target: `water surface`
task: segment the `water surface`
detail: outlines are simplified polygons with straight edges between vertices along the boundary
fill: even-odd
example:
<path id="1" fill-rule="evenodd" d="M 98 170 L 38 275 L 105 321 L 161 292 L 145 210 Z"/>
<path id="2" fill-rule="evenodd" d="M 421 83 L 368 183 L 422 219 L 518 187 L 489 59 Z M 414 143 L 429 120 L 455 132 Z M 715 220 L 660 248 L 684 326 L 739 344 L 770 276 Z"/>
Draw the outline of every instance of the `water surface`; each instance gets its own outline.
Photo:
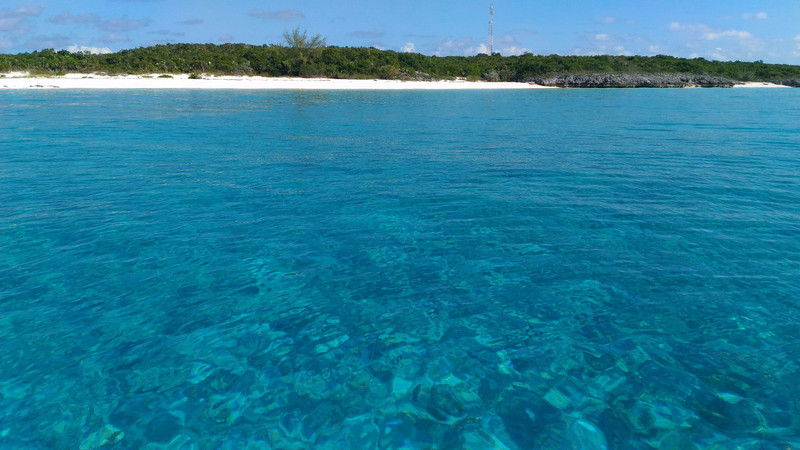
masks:
<path id="1" fill-rule="evenodd" d="M 800 237 L 800 90 L 709 90 L 596 90 L 441 92 L 22 91 L 2 93 L 0 130 L 0 447 L 10 448 L 92 448 L 114 444 L 122 448 L 460 448 L 784 448 L 800 445 Z"/>

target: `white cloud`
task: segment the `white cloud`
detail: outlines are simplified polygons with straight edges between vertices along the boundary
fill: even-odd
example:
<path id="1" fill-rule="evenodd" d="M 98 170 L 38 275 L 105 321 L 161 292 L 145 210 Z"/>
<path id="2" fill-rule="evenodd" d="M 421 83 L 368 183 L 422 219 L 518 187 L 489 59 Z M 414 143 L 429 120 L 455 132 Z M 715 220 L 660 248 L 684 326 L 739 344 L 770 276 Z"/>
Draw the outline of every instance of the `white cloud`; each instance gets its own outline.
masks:
<path id="1" fill-rule="evenodd" d="M 621 19 L 613 17 L 606 17 L 601 20 L 601 23 L 608 24 L 635 24 L 636 22 L 635 20 L 629 19 Z"/>
<path id="2" fill-rule="evenodd" d="M 455 40 L 451 39 L 446 39 L 438 43 L 436 50 L 434 51 L 434 55 L 438 56 L 457 55 L 462 55 L 467 54 L 467 52 L 474 48 L 472 40 L 468 38 Z"/>
<path id="3" fill-rule="evenodd" d="M 764 55 L 768 53 L 770 44 L 749 31 L 734 29 L 722 29 L 703 24 L 683 24 L 675 22 L 669 24 L 669 30 L 683 34 L 686 40 L 682 47 L 684 51 L 676 53 L 691 53 L 692 57 L 697 57 L 701 56 L 718 60 L 744 60 L 763 59 Z"/>
<path id="4" fill-rule="evenodd" d="M 703 35 L 703 39 L 710 40 L 716 40 L 726 38 L 749 39 L 754 37 L 750 32 L 737 30 L 723 30 L 725 31 L 713 32 L 708 32 Z"/>
<path id="5" fill-rule="evenodd" d="M 717 60 L 724 61 L 732 59 L 728 57 L 722 48 L 716 48 L 711 52 L 710 56 L 712 59 Z"/>
<path id="6" fill-rule="evenodd" d="M 21 23 L 25 21 L 26 19 L 39 16 L 44 9 L 40 7 L 34 7 L 26 8 L 22 7 L 14 10 L 0 9 L 0 31 L 12 31 Z"/>
<path id="7" fill-rule="evenodd" d="M 669 26 L 669 30 L 674 31 L 680 31 L 701 32 L 705 33 L 709 32 L 713 30 L 713 28 L 707 25 L 703 24 L 682 24 L 678 22 L 672 22 Z"/>
<path id="8" fill-rule="evenodd" d="M 753 18 L 761 20 L 769 19 L 769 14 L 763 11 L 759 11 L 761 12 L 753 13 L 745 13 L 741 15 L 742 18 L 746 20 L 753 19 Z"/>
<path id="9" fill-rule="evenodd" d="M 417 51 L 414 43 L 413 42 L 409 42 L 407 43 L 401 47 L 401 51 L 407 53 L 416 53 Z"/>
<path id="10" fill-rule="evenodd" d="M 437 56 L 459 55 L 460 56 L 472 56 L 478 54 L 489 54 L 488 44 L 482 42 L 476 44 L 471 38 L 464 38 L 455 40 L 451 39 L 445 40 L 440 42 L 433 54 Z M 505 55 L 520 54 L 530 50 L 516 47 L 513 38 L 509 38 L 505 36 L 495 38 L 494 51 Z M 513 53 L 518 51 L 521 53 Z"/>
<path id="11" fill-rule="evenodd" d="M 602 44 L 591 48 L 576 48 L 572 50 L 572 55 L 585 56 L 609 55 L 632 56 L 634 53 L 628 50 L 622 45 L 617 45 L 612 47 Z"/>
<path id="12" fill-rule="evenodd" d="M 112 53 L 112 50 L 107 47 L 105 47 L 83 46 L 71 45 L 66 48 L 66 50 L 72 53 L 76 53 L 80 52 L 82 53 L 101 54 L 105 54 Z"/>
<path id="13" fill-rule="evenodd" d="M 32 7 L 21 7 L 12 12 L 17 15 L 32 17 L 39 16 L 45 9 L 37 5 Z"/>
<path id="14" fill-rule="evenodd" d="M 513 46 L 509 47 L 507 47 L 500 50 L 500 53 L 504 56 L 510 56 L 521 55 L 524 53 L 528 53 L 532 51 L 528 48 L 524 48 Z"/>
<path id="15" fill-rule="evenodd" d="M 622 46 L 618 45 L 613 48 L 614 52 L 618 55 L 625 56 L 631 56 L 634 54 L 630 51 L 629 51 Z"/>
<path id="16" fill-rule="evenodd" d="M 714 28 L 705 24 L 681 24 L 677 22 L 672 22 L 669 26 L 669 30 L 674 31 L 683 31 L 697 34 L 699 38 L 712 41 L 727 38 L 733 38 L 743 40 L 755 39 L 755 36 L 751 33 L 747 31 L 733 29 L 725 30 Z"/>
<path id="17" fill-rule="evenodd" d="M 657 53 L 670 54 L 667 50 L 654 46 L 654 43 L 648 35 L 627 33 L 612 34 L 608 33 L 599 33 L 595 34 L 582 35 L 579 42 L 570 52 L 575 55 L 612 55 L 631 56 L 635 54 L 659 54 Z"/>
<path id="18" fill-rule="evenodd" d="M 511 34 L 505 34 L 500 36 L 496 37 L 494 44 L 494 51 L 499 53 L 504 56 L 512 56 L 519 55 L 532 51 L 528 48 L 522 47 L 521 43 Z M 488 53 L 488 48 L 482 44 L 477 49 L 477 53 Z"/>
<path id="19" fill-rule="evenodd" d="M 493 51 L 504 56 L 511 56 L 522 55 L 520 54 L 531 52 L 531 49 L 514 45 L 514 44 L 502 47 L 494 46 Z M 467 47 L 462 53 L 463 55 L 468 56 L 479 54 L 489 54 L 489 48 L 487 44 L 483 43 L 476 44 L 478 45 Z M 495 43 L 502 45 L 503 41 Z"/>
<path id="20" fill-rule="evenodd" d="M 32 28 L 30 19 L 37 17 L 45 10 L 41 7 L 35 6 L 33 7 L 23 7 L 12 10 L 8 9 L 0 9 L 0 49 L 12 48 L 20 42 L 18 41 L 24 37 Z"/>

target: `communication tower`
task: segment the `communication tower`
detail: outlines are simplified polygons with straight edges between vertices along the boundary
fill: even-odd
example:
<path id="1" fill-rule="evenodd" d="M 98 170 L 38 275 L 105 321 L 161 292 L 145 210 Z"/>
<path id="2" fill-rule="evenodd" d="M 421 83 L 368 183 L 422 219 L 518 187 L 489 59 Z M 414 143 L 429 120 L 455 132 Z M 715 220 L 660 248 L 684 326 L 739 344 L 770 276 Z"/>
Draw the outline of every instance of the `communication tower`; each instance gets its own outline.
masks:
<path id="1" fill-rule="evenodd" d="M 493 20 L 494 13 L 493 2 L 490 5 L 490 15 L 488 33 L 489 55 L 492 56 L 494 52 L 493 51 L 493 30 L 494 18 Z"/>

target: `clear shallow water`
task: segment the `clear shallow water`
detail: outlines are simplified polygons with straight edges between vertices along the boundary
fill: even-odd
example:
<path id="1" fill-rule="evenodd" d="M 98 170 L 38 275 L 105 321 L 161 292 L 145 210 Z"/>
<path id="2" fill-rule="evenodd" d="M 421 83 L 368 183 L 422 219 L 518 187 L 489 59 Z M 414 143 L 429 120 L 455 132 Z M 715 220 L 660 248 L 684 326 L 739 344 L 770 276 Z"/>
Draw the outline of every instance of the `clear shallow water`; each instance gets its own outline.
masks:
<path id="1" fill-rule="evenodd" d="M 114 443 L 121 448 L 422 448 L 654 448 L 783 448 L 800 445 L 800 148 L 800 90 L 593 90 L 514 92 L 10 92 L 0 101 L 0 448 L 94 448 Z"/>

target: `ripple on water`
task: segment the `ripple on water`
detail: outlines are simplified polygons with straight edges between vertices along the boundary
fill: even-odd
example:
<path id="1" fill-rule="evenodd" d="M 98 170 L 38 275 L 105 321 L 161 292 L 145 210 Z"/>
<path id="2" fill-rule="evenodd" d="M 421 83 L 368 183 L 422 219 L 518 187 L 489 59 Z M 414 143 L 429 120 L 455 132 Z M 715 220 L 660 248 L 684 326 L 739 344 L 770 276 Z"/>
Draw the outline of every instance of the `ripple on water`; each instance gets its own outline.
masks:
<path id="1" fill-rule="evenodd" d="M 786 448 L 798 445 L 797 361 L 800 244 L 797 223 L 800 200 L 796 91 L 734 93 L 728 90 L 536 91 L 532 92 L 12 92 L 4 101 L 0 161 L 0 411 L 0 446 L 14 448 L 189 447 L 254 448 L 609 448 L 630 446 L 668 448 Z"/>

